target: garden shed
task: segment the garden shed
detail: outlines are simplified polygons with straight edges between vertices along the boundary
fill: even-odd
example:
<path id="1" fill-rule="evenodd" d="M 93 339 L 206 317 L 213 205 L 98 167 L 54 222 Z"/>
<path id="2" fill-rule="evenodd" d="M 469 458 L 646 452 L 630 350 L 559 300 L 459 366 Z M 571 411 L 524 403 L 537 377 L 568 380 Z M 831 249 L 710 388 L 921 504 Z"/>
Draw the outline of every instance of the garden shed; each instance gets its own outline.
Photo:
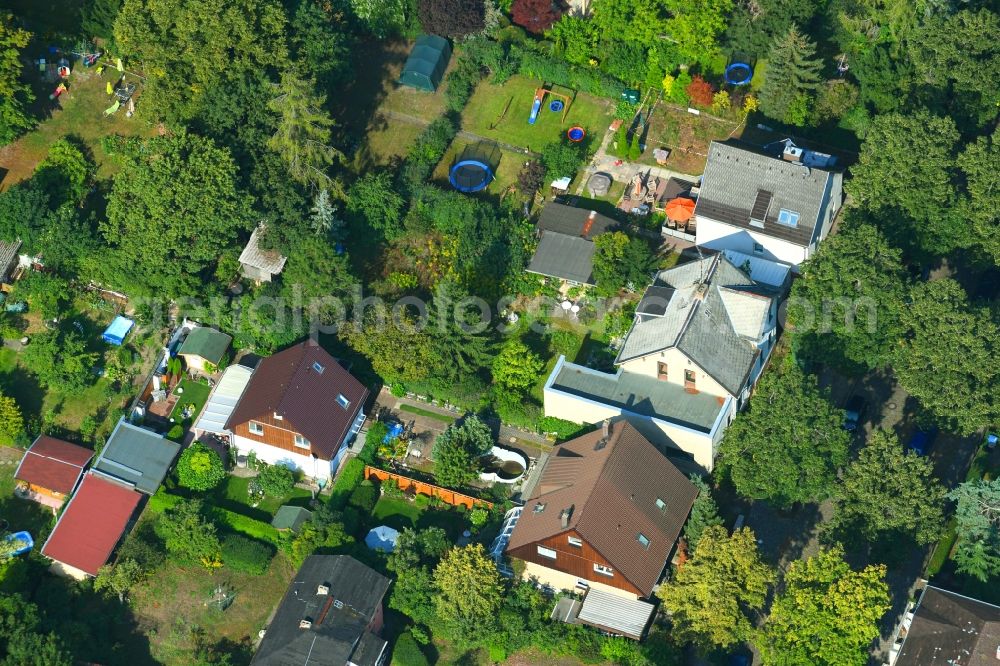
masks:
<path id="1" fill-rule="evenodd" d="M 422 35 L 417 39 L 400 75 L 399 84 L 431 92 L 436 90 L 442 79 L 451 55 L 451 47 L 447 40 L 439 36 L 433 35 Z"/>

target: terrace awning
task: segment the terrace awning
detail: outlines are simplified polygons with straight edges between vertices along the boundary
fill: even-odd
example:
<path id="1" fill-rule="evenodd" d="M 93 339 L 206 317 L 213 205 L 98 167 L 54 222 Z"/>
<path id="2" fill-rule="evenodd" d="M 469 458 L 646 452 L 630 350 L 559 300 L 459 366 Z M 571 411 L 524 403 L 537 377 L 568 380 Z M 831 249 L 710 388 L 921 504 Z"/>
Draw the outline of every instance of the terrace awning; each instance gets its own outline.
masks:
<path id="1" fill-rule="evenodd" d="M 591 625 L 612 633 L 624 635 L 639 641 L 643 635 L 655 608 L 652 604 L 592 588 L 587 593 L 578 615 L 578 621 Z"/>

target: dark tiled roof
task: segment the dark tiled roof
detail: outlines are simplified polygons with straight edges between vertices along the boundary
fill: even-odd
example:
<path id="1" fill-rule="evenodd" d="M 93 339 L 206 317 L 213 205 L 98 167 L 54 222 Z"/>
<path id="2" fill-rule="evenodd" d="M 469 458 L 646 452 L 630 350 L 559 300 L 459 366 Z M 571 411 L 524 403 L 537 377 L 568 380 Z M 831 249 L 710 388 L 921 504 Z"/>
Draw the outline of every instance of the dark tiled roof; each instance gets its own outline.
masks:
<path id="1" fill-rule="evenodd" d="M 537 225 L 539 230 L 550 231 L 566 235 L 580 237 L 592 240 L 596 236 L 614 229 L 618 226 L 618 222 L 613 219 L 590 210 L 552 202 L 542 209 Z"/>
<path id="2" fill-rule="evenodd" d="M 349 659 L 362 666 L 374 665 L 371 654 L 379 640 L 366 630 L 380 606 L 390 583 L 388 579 L 351 557 L 340 555 L 312 555 L 305 560 L 283 598 L 252 661 L 256 666 L 344 666 Z M 323 595 L 316 593 L 320 585 L 327 585 L 330 593 Z M 309 628 L 300 628 L 300 622 L 306 618 L 312 623 Z"/>
<path id="3" fill-rule="evenodd" d="M 593 238 L 617 227 L 618 223 L 613 219 L 589 210 L 552 202 L 544 207 L 538 221 L 539 243 L 527 269 L 530 272 L 584 284 L 593 284 L 592 268 L 594 251 Z"/>
<path id="4" fill-rule="evenodd" d="M 895 666 L 994 666 L 1000 662 L 1000 607 L 927 585 L 922 595 Z"/>
<path id="5" fill-rule="evenodd" d="M 239 424 L 274 413 L 281 415 L 293 429 L 307 438 L 311 443 L 313 452 L 323 459 L 331 459 L 346 436 L 352 423 L 368 396 L 368 390 L 321 347 L 310 341 L 305 341 L 262 360 L 256 368 L 246 389 L 226 425 L 228 430 Z M 349 400 L 346 408 L 337 403 L 338 394 Z"/>
<path id="6" fill-rule="evenodd" d="M 65 494 L 72 492 L 86 465 L 94 455 L 92 450 L 45 435 L 40 435 L 26 452 L 15 474 L 15 478 L 49 490 Z"/>
<path id="7" fill-rule="evenodd" d="M 507 547 L 509 551 L 574 529 L 619 572 L 646 595 L 651 593 L 686 520 L 697 493 L 695 486 L 657 449 L 632 426 L 623 421 L 612 424 L 610 436 L 604 445 L 602 428 L 560 445 L 550 455 L 539 481 L 514 529 Z M 570 507 L 571 513 L 566 527 L 562 525 L 561 512 Z M 636 539 L 640 533 L 649 539 L 649 548 L 645 547 Z M 546 509 L 536 514 L 533 508 L 540 501 Z M 662 510 L 656 505 L 657 498 L 665 502 Z"/>
<path id="8" fill-rule="evenodd" d="M 820 214 L 824 209 L 827 194 L 833 180 L 841 175 L 822 169 L 795 164 L 730 143 L 712 142 L 696 206 L 696 215 L 752 230 L 805 247 L 810 244 Z M 763 229 L 750 224 L 751 211 L 761 192 L 770 193 Z M 798 226 L 792 227 L 777 223 L 781 208 L 799 213 Z"/>
<path id="9" fill-rule="evenodd" d="M 99 568 L 106 564 L 114 548 L 120 539 L 142 497 L 140 493 L 92 474 L 87 474 L 42 549 L 42 553 L 48 557 L 96 576 Z"/>
<path id="10" fill-rule="evenodd" d="M 121 419 L 94 464 L 93 469 L 100 473 L 134 486 L 137 490 L 150 495 L 155 493 L 163 481 L 180 449 L 180 444 L 166 439 L 154 432 L 129 423 Z"/>

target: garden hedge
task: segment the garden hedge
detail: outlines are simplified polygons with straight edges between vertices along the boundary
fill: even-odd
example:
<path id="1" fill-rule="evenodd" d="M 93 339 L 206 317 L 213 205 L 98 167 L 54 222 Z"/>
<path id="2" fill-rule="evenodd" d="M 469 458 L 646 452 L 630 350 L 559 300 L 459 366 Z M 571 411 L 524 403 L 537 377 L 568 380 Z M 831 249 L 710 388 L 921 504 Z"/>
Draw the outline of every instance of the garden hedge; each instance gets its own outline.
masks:
<path id="1" fill-rule="evenodd" d="M 335 508 L 343 508 L 354 489 L 363 480 L 364 476 L 365 463 L 361 460 L 357 458 L 351 458 L 344 466 L 335 480 L 331 490 L 331 495 L 329 503 Z"/>
<path id="2" fill-rule="evenodd" d="M 224 538 L 221 545 L 222 551 L 222 559 L 225 566 L 234 570 L 260 576 L 265 573 L 276 551 L 272 545 L 238 534 L 230 534 Z"/>
<path id="3" fill-rule="evenodd" d="M 391 666 L 429 666 L 429 662 L 427 658 L 421 650 L 418 644 L 410 632 L 406 631 L 401 634 L 394 645 L 391 663 Z"/>
<path id="4" fill-rule="evenodd" d="M 221 527 L 228 528 L 228 530 L 252 537 L 279 547 L 283 545 L 285 539 L 280 532 L 268 523 L 219 507 L 210 507 L 210 517 Z"/>

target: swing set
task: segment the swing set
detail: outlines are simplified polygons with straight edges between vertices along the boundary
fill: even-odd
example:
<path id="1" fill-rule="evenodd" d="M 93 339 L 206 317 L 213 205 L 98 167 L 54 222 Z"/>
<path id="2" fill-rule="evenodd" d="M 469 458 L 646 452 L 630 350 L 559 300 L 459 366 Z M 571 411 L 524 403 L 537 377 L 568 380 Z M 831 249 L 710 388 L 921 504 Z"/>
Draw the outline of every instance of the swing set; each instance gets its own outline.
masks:
<path id="1" fill-rule="evenodd" d="M 555 112 L 562 111 L 561 122 L 564 124 L 570 107 L 575 96 L 575 90 L 572 96 L 554 91 L 551 86 L 547 87 L 543 86 L 536 89 L 528 122 L 534 125 L 546 95 L 556 98 L 551 101 L 549 107 L 550 111 Z"/>

